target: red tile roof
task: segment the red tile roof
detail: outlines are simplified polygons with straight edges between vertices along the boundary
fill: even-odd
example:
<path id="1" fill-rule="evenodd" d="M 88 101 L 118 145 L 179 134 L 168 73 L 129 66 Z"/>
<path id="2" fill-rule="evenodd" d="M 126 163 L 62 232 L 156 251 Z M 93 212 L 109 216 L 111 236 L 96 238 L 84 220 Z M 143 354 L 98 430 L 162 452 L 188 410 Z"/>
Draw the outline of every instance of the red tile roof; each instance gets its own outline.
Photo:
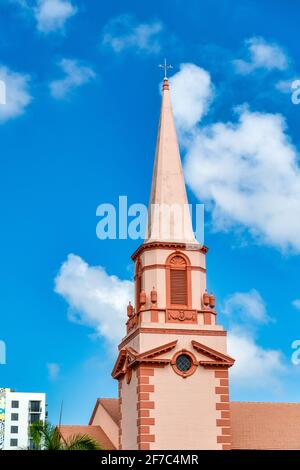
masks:
<path id="1" fill-rule="evenodd" d="M 91 417 L 89 422 L 90 426 L 92 424 L 97 411 L 99 405 L 102 405 L 103 407 L 111 417 L 116 424 L 119 424 L 120 418 L 119 400 L 116 398 L 98 398 Z"/>
<path id="2" fill-rule="evenodd" d="M 279 403 L 257 402 L 231 402 L 231 415 L 232 449 L 254 449 L 258 450 L 275 449 L 300 449 L 300 403 Z M 105 408 L 115 422 L 118 423 L 120 419 L 118 399 L 111 399 L 103 398 L 98 400 L 94 412 L 100 404 Z M 74 426 L 75 429 L 82 428 L 100 428 L 104 435 L 104 433 L 100 426 Z M 97 439 L 101 446 L 108 449 L 107 444 L 101 444 L 101 440 Z"/>
<path id="3" fill-rule="evenodd" d="M 120 416 L 119 401 L 117 398 L 100 398 L 99 400 L 100 402 L 104 408 L 112 418 L 116 424 L 118 424 L 120 420 Z"/>
<path id="4" fill-rule="evenodd" d="M 66 441 L 73 437 L 75 435 L 87 435 L 96 441 L 100 446 L 104 450 L 115 450 L 114 446 L 103 430 L 100 426 L 94 426 L 86 425 L 88 426 L 76 425 L 61 425 L 59 429 L 62 438 Z"/>
<path id="5" fill-rule="evenodd" d="M 231 417 L 232 445 L 233 449 L 271 449 L 279 449 L 283 450 L 290 449 L 300 449 L 300 403 L 277 403 L 255 402 L 231 402 Z"/>

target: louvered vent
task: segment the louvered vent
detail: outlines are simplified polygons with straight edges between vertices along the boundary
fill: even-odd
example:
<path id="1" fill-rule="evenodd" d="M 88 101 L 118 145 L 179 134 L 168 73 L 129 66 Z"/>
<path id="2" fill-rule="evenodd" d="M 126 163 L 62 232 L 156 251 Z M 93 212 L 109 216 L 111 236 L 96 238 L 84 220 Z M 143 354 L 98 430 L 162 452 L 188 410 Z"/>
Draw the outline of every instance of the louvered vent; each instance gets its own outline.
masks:
<path id="1" fill-rule="evenodd" d="M 187 274 L 185 269 L 171 269 L 170 273 L 171 281 L 171 304 L 176 305 L 187 305 Z"/>

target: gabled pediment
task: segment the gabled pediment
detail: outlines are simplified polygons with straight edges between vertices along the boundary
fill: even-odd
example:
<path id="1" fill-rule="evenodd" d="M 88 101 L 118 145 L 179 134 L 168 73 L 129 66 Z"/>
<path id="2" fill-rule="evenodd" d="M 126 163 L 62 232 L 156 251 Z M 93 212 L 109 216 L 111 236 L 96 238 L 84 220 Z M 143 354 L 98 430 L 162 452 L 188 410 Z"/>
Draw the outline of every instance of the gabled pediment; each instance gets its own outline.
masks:
<path id="1" fill-rule="evenodd" d="M 125 374 L 127 369 L 131 368 L 136 365 L 142 363 L 147 363 L 166 364 L 170 362 L 170 359 L 159 358 L 159 356 L 167 352 L 172 350 L 177 345 L 177 340 L 174 341 L 144 352 L 140 354 L 137 351 L 130 347 L 122 349 L 119 353 L 116 363 L 112 372 L 112 376 L 116 378 L 123 374 Z"/>
<path id="2" fill-rule="evenodd" d="M 125 348 L 120 351 L 112 373 L 112 377 L 116 378 L 126 373 L 127 370 L 132 368 L 137 365 L 143 363 L 162 365 L 170 363 L 171 359 L 159 357 L 172 350 L 176 347 L 178 341 L 176 340 L 141 353 L 140 354 L 131 347 Z M 226 368 L 231 367 L 235 362 L 233 358 L 228 355 L 222 353 L 192 339 L 191 343 L 193 347 L 202 357 L 196 362 L 205 368 L 225 367 Z"/>
<path id="3" fill-rule="evenodd" d="M 200 360 L 198 363 L 204 367 L 230 367 L 234 364 L 235 360 L 231 357 L 213 349 L 205 345 L 194 340 L 191 341 L 192 345 L 195 350 L 203 356 L 208 358 L 206 360 Z"/>
<path id="4" fill-rule="evenodd" d="M 120 375 L 124 374 L 126 369 L 126 365 L 128 354 L 128 353 L 127 349 L 121 349 L 118 356 L 114 367 L 112 372 L 112 376 L 113 378 L 117 378 Z"/>
<path id="5" fill-rule="evenodd" d="M 177 343 L 177 340 L 176 340 L 169 343 L 157 347 L 142 353 L 139 355 L 139 359 L 151 359 L 156 358 L 161 355 L 174 349 Z"/>

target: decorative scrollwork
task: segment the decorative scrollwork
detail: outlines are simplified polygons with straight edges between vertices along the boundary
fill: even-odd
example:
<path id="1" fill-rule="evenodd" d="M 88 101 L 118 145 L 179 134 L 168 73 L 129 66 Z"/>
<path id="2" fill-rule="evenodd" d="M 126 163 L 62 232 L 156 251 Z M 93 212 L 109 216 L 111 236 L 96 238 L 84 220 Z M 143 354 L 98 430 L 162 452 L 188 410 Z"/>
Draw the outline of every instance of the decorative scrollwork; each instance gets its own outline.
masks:
<path id="1" fill-rule="evenodd" d="M 196 321 L 196 312 L 192 310 L 169 310 L 168 313 L 168 320 L 172 320 L 182 322 L 187 321 L 192 322 Z"/>

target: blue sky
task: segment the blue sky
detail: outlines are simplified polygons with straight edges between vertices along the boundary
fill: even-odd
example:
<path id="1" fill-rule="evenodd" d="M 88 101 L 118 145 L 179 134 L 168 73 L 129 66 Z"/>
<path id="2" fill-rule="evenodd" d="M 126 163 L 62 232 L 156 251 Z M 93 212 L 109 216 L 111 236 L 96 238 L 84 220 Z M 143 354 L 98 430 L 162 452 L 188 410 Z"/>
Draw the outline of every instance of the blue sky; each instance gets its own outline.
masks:
<path id="1" fill-rule="evenodd" d="M 103 202 L 117 204 L 119 195 L 127 195 L 129 203 L 148 203 L 160 103 L 159 84 L 162 78 L 158 65 L 166 55 L 172 64 L 174 108 L 191 202 L 204 202 L 206 209 L 205 243 L 210 247 L 208 258 L 208 285 L 217 297 L 220 322 L 230 329 L 232 350 L 242 365 L 232 378 L 231 398 L 235 400 L 299 401 L 300 366 L 291 364 L 292 342 L 300 338 L 300 311 L 299 264 L 300 242 L 300 198 L 299 141 L 300 107 L 291 102 L 291 84 L 300 74 L 297 19 L 300 9 L 293 1 L 196 1 L 166 0 L 162 2 L 74 0 L 0 0 L 0 78 L 7 84 L 7 104 L 0 106 L 0 192 L 1 229 L 0 234 L 1 338 L 7 346 L 7 365 L 0 365 L 1 385 L 24 391 L 46 391 L 51 421 L 57 422 L 62 399 L 65 423 L 86 423 L 97 396 L 116 396 L 116 383 L 109 377 L 115 357 L 114 346 L 122 325 L 123 301 L 130 292 L 132 271 L 130 256 L 140 242 L 132 240 L 99 240 L 96 236 L 96 207 Z"/>

